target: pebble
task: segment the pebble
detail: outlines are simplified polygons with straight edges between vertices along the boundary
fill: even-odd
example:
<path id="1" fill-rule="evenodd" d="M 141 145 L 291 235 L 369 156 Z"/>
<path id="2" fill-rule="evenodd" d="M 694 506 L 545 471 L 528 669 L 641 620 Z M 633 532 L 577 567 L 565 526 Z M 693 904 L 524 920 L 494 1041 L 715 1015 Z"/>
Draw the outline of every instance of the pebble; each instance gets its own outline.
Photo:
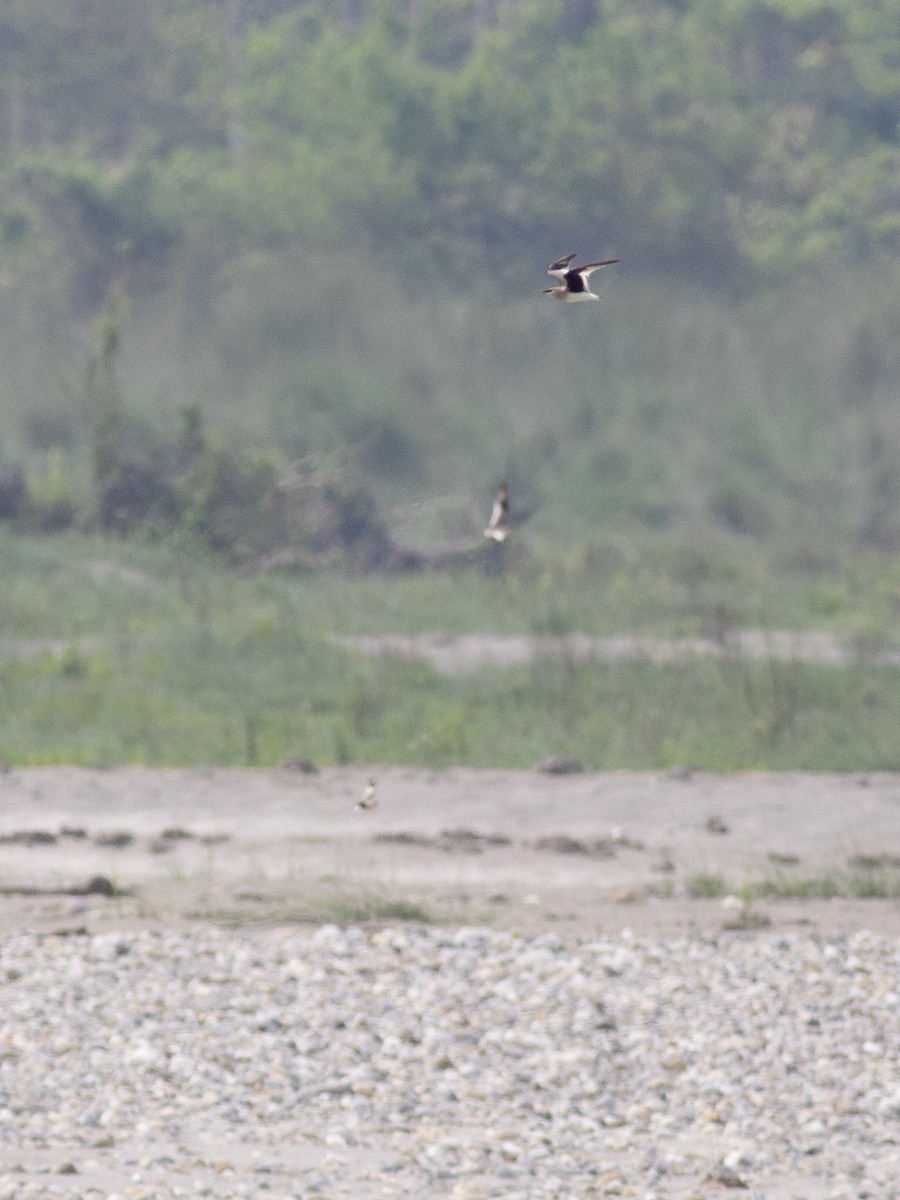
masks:
<path id="1" fill-rule="evenodd" d="M 0 1162 L 0 1198 L 167 1197 L 351 1198 L 446 1196 L 458 1199 L 587 1200 L 608 1195 L 681 1198 L 728 1186 L 750 1197 L 845 1200 L 900 1193 L 900 942 L 865 933 L 826 940 L 794 933 L 678 938 L 523 936 L 477 928 L 323 928 L 316 929 L 147 931 L 64 938 L 20 932 L 0 942 Z"/>

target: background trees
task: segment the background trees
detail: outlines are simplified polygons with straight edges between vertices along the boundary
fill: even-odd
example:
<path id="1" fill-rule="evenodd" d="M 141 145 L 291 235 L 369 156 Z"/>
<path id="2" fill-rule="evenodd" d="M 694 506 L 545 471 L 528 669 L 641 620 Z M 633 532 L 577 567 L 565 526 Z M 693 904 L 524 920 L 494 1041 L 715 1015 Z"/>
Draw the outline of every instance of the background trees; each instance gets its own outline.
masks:
<path id="1" fill-rule="evenodd" d="M 896 278 L 900 215 L 900 23 L 893 0 L 345 0 L 150 0 L 132 7 L 101 0 L 10 0 L 0 15 L 0 344 L 6 366 L 0 390 L 6 458 L 34 463 L 50 453 L 88 462 L 92 428 L 73 398 L 111 289 L 130 297 L 119 368 L 123 426 L 150 443 L 189 405 L 200 405 L 215 435 L 298 457 L 349 460 L 381 497 L 490 490 L 499 474 L 516 473 L 546 500 L 535 528 L 547 531 L 627 520 L 660 528 L 704 521 L 746 537 L 820 527 L 827 497 L 829 536 L 867 537 L 890 547 L 899 535 Z M 539 306 L 545 262 L 574 248 L 623 259 L 605 305 L 590 324 Z"/>
<path id="2" fill-rule="evenodd" d="M 220 257 L 282 239 L 366 237 L 391 254 L 406 238 L 424 239 L 440 265 L 489 252 L 525 258 L 535 237 L 597 231 L 641 254 L 642 268 L 728 279 L 757 263 L 764 274 L 796 268 L 838 248 L 853 258 L 895 249 L 900 210 L 897 125 L 900 120 L 900 22 L 890 0 L 728 0 L 657 0 L 638 7 L 623 0 L 405 2 L 381 0 L 338 6 L 303 0 L 151 0 L 134 10 L 99 0 L 7 5 L 0 57 L 5 242 L 21 238 L 31 222 L 70 245 L 89 234 L 146 242 L 149 222 L 157 239 L 216 237 Z"/>

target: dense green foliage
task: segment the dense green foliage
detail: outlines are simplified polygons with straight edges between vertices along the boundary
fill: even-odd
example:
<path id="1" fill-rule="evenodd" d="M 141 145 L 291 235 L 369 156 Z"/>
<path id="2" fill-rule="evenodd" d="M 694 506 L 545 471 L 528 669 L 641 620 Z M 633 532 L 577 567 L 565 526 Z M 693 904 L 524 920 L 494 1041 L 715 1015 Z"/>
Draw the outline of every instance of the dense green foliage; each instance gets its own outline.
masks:
<path id="1" fill-rule="evenodd" d="M 40 1 L 7 5 L 0 33 L 0 246 L 2 257 L 0 460 L 27 464 L 31 497 L 49 529 L 102 519 L 104 489 L 177 453 L 185 413 L 200 411 L 213 438 L 279 465 L 309 458 L 319 470 L 350 469 L 400 520 L 415 543 L 477 537 L 496 479 L 510 474 L 537 536 L 580 540 L 589 529 L 717 527 L 758 539 L 793 539 L 814 556 L 857 541 L 893 549 L 900 541 L 897 254 L 900 231 L 900 22 L 893 0 L 528 0 L 150 0 L 138 6 Z M 603 307 L 574 312 L 540 296 L 546 261 L 570 248 L 623 260 L 603 281 Z M 115 347 L 102 331 L 117 303 Z"/>
<path id="2" fill-rule="evenodd" d="M 29 495 L 45 529 L 103 521 L 105 491 L 166 461 L 152 519 L 184 482 L 177 459 L 186 414 L 200 412 L 213 442 L 251 457 L 235 488 L 259 497 L 257 467 L 309 459 L 318 471 L 352 471 L 420 546 L 478 536 L 497 478 L 512 476 L 514 500 L 539 513 L 528 533 L 578 542 L 589 530 L 721 528 L 745 537 L 793 541 L 815 557 L 858 541 L 891 549 L 900 542 L 897 251 L 900 222 L 900 23 L 892 0 L 651 0 L 505 0 L 347 0 L 149 0 L 139 6 L 40 0 L 6 6 L 0 43 L 0 119 L 1 460 L 27 466 Z M 546 261 L 570 248 L 623 260 L 603 281 L 603 306 L 574 312 L 540 296 Z"/>
<path id="3" fill-rule="evenodd" d="M 715 279 L 745 277 L 749 263 L 776 274 L 827 255 L 895 253 L 900 229 L 900 31 L 894 0 L 656 0 L 640 6 L 621 0 L 523 0 L 494 4 L 465 0 L 378 0 L 346 6 L 310 0 L 150 0 L 138 6 L 38 1 L 7 6 L 0 71 L 3 95 L 3 227 L 7 247 L 40 238 L 50 273 L 69 270 L 69 282 L 84 298 L 102 298 L 106 279 L 123 274 L 143 282 L 168 265 L 175 250 L 223 263 L 244 251 L 312 240 L 382 246 L 419 267 L 435 261 L 461 281 L 472 266 L 509 264 L 510 279 L 568 245 L 603 238 L 645 274 L 660 268 Z"/>
<path id="4" fill-rule="evenodd" d="M 895 0 L 329 0 L 11 0 L 0 13 L 0 520 L 26 535 L 69 532 L 42 555 L 28 539 L 5 541 L 0 633 L 100 639 L 62 655 L 3 659 L 1 754 L 17 761 L 269 761 L 294 750 L 320 758 L 529 765 L 542 750 L 578 752 L 589 765 L 895 766 L 899 686 L 885 669 L 700 663 L 657 670 L 636 664 L 446 681 L 409 664 L 356 662 L 328 641 L 327 634 L 439 628 L 516 632 L 713 632 L 738 625 L 835 626 L 867 643 L 891 643 L 900 591 L 890 559 L 900 546 L 900 19 Z M 203 557 L 211 551 L 247 567 L 288 548 L 302 552 L 295 569 L 337 562 L 356 571 L 467 562 L 470 569 L 401 579 L 234 579 Z M 566 307 L 542 296 L 547 261 L 570 250 L 622 260 L 597 278 L 601 304 Z M 509 478 L 514 517 L 528 515 L 493 577 L 477 571 L 493 489 Z M 117 564 L 102 588 L 75 562 L 95 530 L 139 540 L 89 554 Z M 144 536 L 157 539 L 146 589 L 119 585 Z"/>

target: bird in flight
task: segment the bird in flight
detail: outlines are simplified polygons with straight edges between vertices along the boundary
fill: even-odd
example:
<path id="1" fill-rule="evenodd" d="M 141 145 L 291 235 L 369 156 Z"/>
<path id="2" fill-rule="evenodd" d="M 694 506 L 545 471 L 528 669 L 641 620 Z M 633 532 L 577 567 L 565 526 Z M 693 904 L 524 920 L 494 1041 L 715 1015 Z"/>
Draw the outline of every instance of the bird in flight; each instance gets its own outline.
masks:
<path id="1" fill-rule="evenodd" d="M 510 532 L 509 523 L 509 496 L 507 482 L 503 481 L 498 490 L 487 527 L 483 531 L 484 537 L 500 542 L 504 542 Z"/>
<path id="2" fill-rule="evenodd" d="M 374 809 L 377 805 L 375 781 L 370 779 L 362 795 L 355 808 L 359 811 Z"/>
<path id="3" fill-rule="evenodd" d="M 588 264 L 581 267 L 570 267 L 571 261 L 577 255 L 571 254 L 554 261 L 548 269 L 548 274 L 559 281 L 557 286 L 543 290 L 559 300 L 569 302 L 576 302 L 600 299 L 597 295 L 590 290 L 588 280 L 591 274 L 596 270 L 618 262 L 620 260 L 607 260 Z"/>

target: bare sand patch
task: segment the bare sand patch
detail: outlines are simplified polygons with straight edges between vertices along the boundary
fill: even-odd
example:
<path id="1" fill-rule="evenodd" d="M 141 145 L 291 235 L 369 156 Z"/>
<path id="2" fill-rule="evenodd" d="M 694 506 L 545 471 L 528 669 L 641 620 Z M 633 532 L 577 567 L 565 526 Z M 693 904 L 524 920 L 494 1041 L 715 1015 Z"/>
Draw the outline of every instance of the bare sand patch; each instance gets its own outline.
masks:
<path id="1" fill-rule="evenodd" d="M 90 770 L 67 767 L 11 771 L 0 778 L 0 928 L 53 928 L 63 925 L 246 923 L 304 920 L 356 921 L 405 918 L 529 931 L 555 929 L 592 933 L 630 929 L 661 934 L 719 928 L 725 917 L 717 890 L 735 891 L 763 879 L 797 883 L 878 866 L 900 858 L 900 776 L 886 774 L 752 773 L 723 776 L 702 773 L 608 772 L 551 777 L 537 772 L 351 767 L 304 774 L 286 770 Z M 776 926 L 801 924 L 827 934 L 860 928 L 900 935 L 900 903 L 891 899 L 772 899 L 757 902 Z M 370 776 L 378 780 L 378 808 L 360 813 L 355 806 Z M 87 886 L 99 878 L 111 882 L 113 895 Z"/>

